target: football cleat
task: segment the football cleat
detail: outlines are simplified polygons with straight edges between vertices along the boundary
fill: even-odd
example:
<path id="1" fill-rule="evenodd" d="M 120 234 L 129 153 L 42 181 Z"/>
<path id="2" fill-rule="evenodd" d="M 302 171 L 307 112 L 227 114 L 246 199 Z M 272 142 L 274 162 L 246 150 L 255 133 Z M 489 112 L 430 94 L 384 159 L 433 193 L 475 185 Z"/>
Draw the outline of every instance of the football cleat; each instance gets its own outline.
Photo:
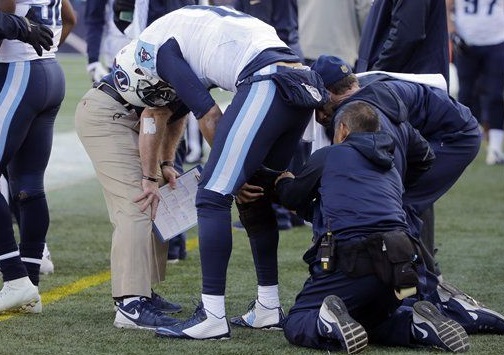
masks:
<path id="1" fill-rule="evenodd" d="M 27 313 L 42 313 L 42 307 L 41 298 L 38 291 L 38 287 L 34 286 L 27 276 L 17 279 L 4 282 L 2 290 L 0 290 L 0 312 L 9 310 L 16 311 L 21 311 Z"/>
<path id="2" fill-rule="evenodd" d="M 460 323 L 469 334 L 480 333 L 485 333 L 504 334 L 504 315 L 503 315 L 488 308 L 454 286 L 446 282 L 441 282 L 437 288 L 438 294 L 441 300 L 441 305 L 443 312 L 452 319 Z"/>
<path id="3" fill-rule="evenodd" d="M 486 164 L 489 165 L 500 165 L 504 164 L 504 154 L 503 152 L 490 149 L 487 150 L 486 160 Z"/>
<path id="4" fill-rule="evenodd" d="M 333 339 L 339 341 L 342 347 L 346 350 L 348 354 L 354 354 L 362 351 L 367 346 L 368 342 L 367 334 L 363 326 L 356 321 L 350 316 L 344 303 L 340 298 L 334 295 L 330 295 L 325 298 L 320 309 L 317 324 L 318 332 L 321 337 Z"/>
<path id="5" fill-rule="evenodd" d="M 54 265 L 51 259 L 51 255 L 46 243 L 44 246 L 43 254 L 42 256 L 40 268 L 40 273 L 43 274 L 50 274 L 54 272 Z"/>
<path id="6" fill-rule="evenodd" d="M 230 328 L 225 316 L 219 318 L 214 315 L 204 308 L 202 303 L 200 302 L 192 316 L 188 320 L 169 326 L 164 326 L 157 328 L 155 334 L 160 337 L 191 339 L 217 339 L 224 340 L 230 338 Z"/>
<path id="7" fill-rule="evenodd" d="M 413 304 L 413 320 L 412 329 L 413 335 L 419 344 L 427 345 L 447 351 L 456 352 L 464 352 L 469 350 L 469 341 L 468 336 L 463 327 L 455 321 L 446 317 L 431 303 L 427 301 L 419 301 Z"/>
<path id="8" fill-rule="evenodd" d="M 153 305 L 149 298 L 143 297 L 139 297 L 139 299 L 131 301 L 127 304 L 119 302 L 117 306 L 116 316 L 113 325 L 118 328 L 145 329 L 153 330 L 161 326 L 169 326 L 178 322 L 178 320 L 167 316 Z"/>
<path id="9" fill-rule="evenodd" d="M 284 313 L 281 307 L 269 308 L 261 304 L 258 300 L 254 300 L 249 304 L 247 313 L 241 316 L 231 317 L 230 323 L 237 326 L 259 329 L 276 330 L 282 330 L 285 317 Z"/>

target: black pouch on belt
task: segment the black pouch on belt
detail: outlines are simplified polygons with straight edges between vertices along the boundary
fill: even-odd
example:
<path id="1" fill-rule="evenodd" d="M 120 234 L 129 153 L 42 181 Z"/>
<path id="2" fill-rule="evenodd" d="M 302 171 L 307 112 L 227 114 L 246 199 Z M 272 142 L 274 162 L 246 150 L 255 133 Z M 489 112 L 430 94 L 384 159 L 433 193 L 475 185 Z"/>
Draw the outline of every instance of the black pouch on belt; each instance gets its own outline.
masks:
<path id="1" fill-rule="evenodd" d="M 367 245 L 368 251 L 371 257 L 376 276 L 384 283 L 392 286 L 397 290 L 414 287 L 418 286 L 418 274 L 416 268 L 415 262 L 418 256 L 414 245 L 406 233 L 397 230 L 393 231 L 374 234 L 368 237 Z"/>

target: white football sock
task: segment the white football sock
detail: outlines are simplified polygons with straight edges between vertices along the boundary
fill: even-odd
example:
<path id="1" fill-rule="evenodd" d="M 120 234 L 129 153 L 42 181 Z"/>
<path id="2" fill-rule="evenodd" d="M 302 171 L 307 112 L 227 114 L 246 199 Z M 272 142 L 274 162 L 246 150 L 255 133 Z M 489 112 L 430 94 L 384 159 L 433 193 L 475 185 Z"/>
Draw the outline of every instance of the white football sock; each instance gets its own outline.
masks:
<path id="1" fill-rule="evenodd" d="M 226 313 L 225 310 L 225 296 L 217 295 L 212 295 L 202 294 L 202 300 L 204 308 L 218 318 L 220 318 L 224 317 Z"/>
<path id="2" fill-rule="evenodd" d="M 502 153 L 503 149 L 502 146 L 504 139 L 504 130 L 498 129 L 490 129 L 489 132 L 488 142 L 488 146 L 489 150 L 497 152 Z"/>
<path id="3" fill-rule="evenodd" d="M 258 288 L 258 301 L 264 306 L 268 308 L 273 308 L 280 307 L 278 285 L 267 286 L 263 286 L 259 285 Z"/>

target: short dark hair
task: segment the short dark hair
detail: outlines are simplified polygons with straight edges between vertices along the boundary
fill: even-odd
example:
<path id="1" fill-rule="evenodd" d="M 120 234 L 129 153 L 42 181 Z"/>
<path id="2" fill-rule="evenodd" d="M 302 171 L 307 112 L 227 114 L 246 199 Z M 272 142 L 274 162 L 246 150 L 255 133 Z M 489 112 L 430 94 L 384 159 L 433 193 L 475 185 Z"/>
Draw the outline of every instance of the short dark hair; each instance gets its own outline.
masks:
<path id="1" fill-rule="evenodd" d="M 380 124 L 379 117 L 373 106 L 363 101 L 352 101 L 339 109 L 335 117 L 334 128 L 337 130 L 339 123 L 342 123 L 349 129 L 350 133 L 359 132 L 375 132 L 380 130 Z"/>
<path id="2" fill-rule="evenodd" d="M 356 83 L 359 84 L 358 79 L 355 74 L 352 73 L 342 79 L 327 87 L 327 89 L 331 92 L 336 95 L 339 95 L 344 93 L 347 91 Z"/>

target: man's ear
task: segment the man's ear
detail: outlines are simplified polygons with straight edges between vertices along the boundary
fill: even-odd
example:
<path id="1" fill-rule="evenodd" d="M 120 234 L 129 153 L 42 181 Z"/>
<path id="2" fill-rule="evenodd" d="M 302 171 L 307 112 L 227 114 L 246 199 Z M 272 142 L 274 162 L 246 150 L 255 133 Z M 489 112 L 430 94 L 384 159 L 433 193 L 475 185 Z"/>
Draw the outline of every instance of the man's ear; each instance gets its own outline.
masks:
<path id="1" fill-rule="evenodd" d="M 343 122 L 339 122 L 337 127 L 335 131 L 334 142 L 335 143 L 341 143 L 345 140 L 349 133 L 350 133 L 348 128 Z"/>

